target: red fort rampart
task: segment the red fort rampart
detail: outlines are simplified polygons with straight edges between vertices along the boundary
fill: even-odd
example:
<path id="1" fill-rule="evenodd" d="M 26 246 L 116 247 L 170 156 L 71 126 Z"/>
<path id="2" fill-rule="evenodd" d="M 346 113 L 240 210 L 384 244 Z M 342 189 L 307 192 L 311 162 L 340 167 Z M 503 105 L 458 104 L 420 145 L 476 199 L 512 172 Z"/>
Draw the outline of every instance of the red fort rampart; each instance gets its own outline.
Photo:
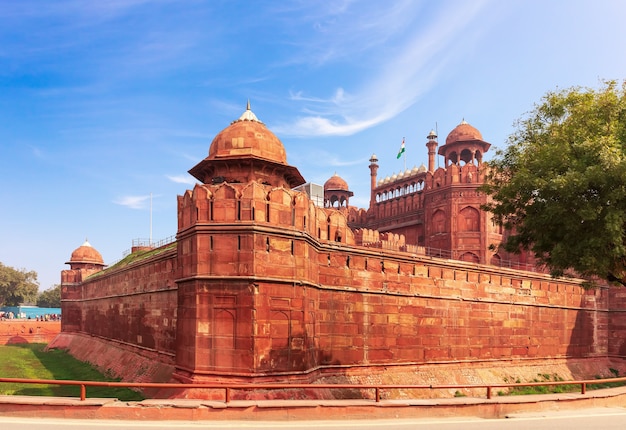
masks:
<path id="1" fill-rule="evenodd" d="M 340 181 L 334 180 L 327 207 L 317 207 L 307 194 L 292 189 L 304 182 L 297 169 L 287 165 L 282 143 L 249 111 L 215 137 L 207 157 L 190 171 L 201 182 L 178 198 L 178 230 L 175 242 L 157 249 L 138 251 L 104 271 L 101 256 L 87 243 L 75 251 L 62 278 L 63 332 L 52 346 L 68 347 L 73 354 L 135 379 L 192 381 L 243 380 L 291 380 L 312 381 L 358 369 L 363 374 L 434 365 L 500 365 L 505 362 L 549 363 L 558 360 L 590 360 L 622 369 L 626 352 L 626 290 L 605 287 L 585 291 L 577 279 L 553 279 L 542 273 L 507 269 L 483 262 L 498 262 L 501 257 L 489 251 L 489 241 L 503 237 L 491 227 L 486 214 L 480 211 L 476 183 L 481 177 L 475 166 L 418 173 L 428 175 L 425 188 L 402 188 L 407 191 L 400 215 L 391 206 L 389 217 L 379 216 L 381 186 L 373 179 L 372 204 L 368 212 L 350 207 Z M 472 257 L 455 260 L 434 257 L 426 251 L 434 242 L 451 251 Z M 137 357 L 131 369 L 121 369 L 116 353 L 104 354 L 101 344 Z M 411 216 L 411 199 L 436 202 L 436 208 L 417 202 Z M 443 209 L 459 212 L 438 224 Z M 367 225 L 398 225 L 381 233 Z M 81 351 L 72 344 L 81 341 L 90 347 Z M 332 202 L 345 202 L 342 208 L 331 207 Z M 452 148 L 466 155 L 455 140 Z"/>

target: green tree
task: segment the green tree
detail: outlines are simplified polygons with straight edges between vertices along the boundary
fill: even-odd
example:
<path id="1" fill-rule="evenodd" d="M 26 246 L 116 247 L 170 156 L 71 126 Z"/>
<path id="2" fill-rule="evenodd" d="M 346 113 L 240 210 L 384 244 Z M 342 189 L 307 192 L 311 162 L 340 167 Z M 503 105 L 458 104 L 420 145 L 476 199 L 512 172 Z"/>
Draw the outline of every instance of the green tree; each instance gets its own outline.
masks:
<path id="1" fill-rule="evenodd" d="M 27 271 L 24 269 L 17 269 L 4 265 L 0 262 L 0 306 L 16 306 L 22 303 L 34 303 L 38 293 L 37 273 L 34 271 Z"/>
<path id="2" fill-rule="evenodd" d="M 42 292 L 38 295 L 36 304 L 40 307 L 49 308 L 57 308 L 61 307 L 61 285 L 56 285 L 51 288 Z"/>
<path id="3" fill-rule="evenodd" d="M 596 277 L 626 285 L 626 82 L 605 81 L 598 90 L 578 87 L 547 93 L 536 107 L 517 123 L 516 131 L 510 136 L 506 149 L 499 151 L 489 164 L 491 169 L 484 189 L 492 198 L 485 208 L 493 213 L 495 221 L 512 231 L 502 246 L 508 251 L 531 250 L 554 276 L 561 276 L 572 271 L 585 277 Z"/>

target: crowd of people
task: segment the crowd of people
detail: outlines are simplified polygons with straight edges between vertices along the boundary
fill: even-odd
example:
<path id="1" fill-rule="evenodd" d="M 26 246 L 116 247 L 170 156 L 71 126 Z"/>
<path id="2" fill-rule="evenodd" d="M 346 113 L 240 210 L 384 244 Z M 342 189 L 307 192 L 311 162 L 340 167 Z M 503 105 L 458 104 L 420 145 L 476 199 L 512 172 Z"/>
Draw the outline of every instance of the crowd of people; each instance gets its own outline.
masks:
<path id="1" fill-rule="evenodd" d="M 45 321 L 61 321 L 61 314 L 48 314 L 38 315 L 33 318 L 32 316 L 28 315 L 28 316 L 24 313 L 15 313 L 11 311 L 5 312 L 0 310 L 0 321 L 12 320 L 19 319 L 23 319 L 40 321 L 44 322 Z"/>

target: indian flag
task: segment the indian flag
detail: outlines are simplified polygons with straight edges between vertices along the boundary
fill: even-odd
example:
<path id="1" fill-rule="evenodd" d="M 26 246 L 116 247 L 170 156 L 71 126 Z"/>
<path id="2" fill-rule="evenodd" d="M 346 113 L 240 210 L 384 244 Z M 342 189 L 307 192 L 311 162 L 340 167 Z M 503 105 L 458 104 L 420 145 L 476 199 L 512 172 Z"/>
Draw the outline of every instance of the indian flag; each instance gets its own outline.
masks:
<path id="1" fill-rule="evenodd" d="M 399 159 L 405 151 L 405 141 L 404 137 L 400 149 L 397 155 L 397 159 Z"/>

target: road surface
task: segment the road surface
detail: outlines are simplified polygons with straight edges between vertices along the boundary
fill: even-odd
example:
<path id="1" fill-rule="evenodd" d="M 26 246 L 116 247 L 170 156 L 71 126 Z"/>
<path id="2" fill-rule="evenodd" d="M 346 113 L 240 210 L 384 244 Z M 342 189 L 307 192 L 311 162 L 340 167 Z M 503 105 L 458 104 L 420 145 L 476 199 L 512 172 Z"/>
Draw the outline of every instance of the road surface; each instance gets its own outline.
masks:
<path id="1" fill-rule="evenodd" d="M 453 430 L 457 429 L 468 430 L 526 430 L 530 428 L 534 430 L 586 430 L 591 429 L 614 430 L 622 430 L 626 428 L 626 408 L 597 408 L 581 410 L 554 412 L 546 411 L 515 414 L 507 418 L 497 419 L 465 418 L 456 418 L 401 420 L 385 420 L 317 421 L 262 422 L 248 421 L 163 421 L 159 422 L 141 421 L 91 420 L 76 420 L 0 417 L 0 428 L 14 428 L 22 430 L 32 430 L 36 429 L 57 430 L 108 429 L 117 430 L 195 430 L 202 429 L 213 430 L 254 429 L 343 430 L 369 429 L 373 430 L 390 429 L 397 430 L 422 429 Z"/>

